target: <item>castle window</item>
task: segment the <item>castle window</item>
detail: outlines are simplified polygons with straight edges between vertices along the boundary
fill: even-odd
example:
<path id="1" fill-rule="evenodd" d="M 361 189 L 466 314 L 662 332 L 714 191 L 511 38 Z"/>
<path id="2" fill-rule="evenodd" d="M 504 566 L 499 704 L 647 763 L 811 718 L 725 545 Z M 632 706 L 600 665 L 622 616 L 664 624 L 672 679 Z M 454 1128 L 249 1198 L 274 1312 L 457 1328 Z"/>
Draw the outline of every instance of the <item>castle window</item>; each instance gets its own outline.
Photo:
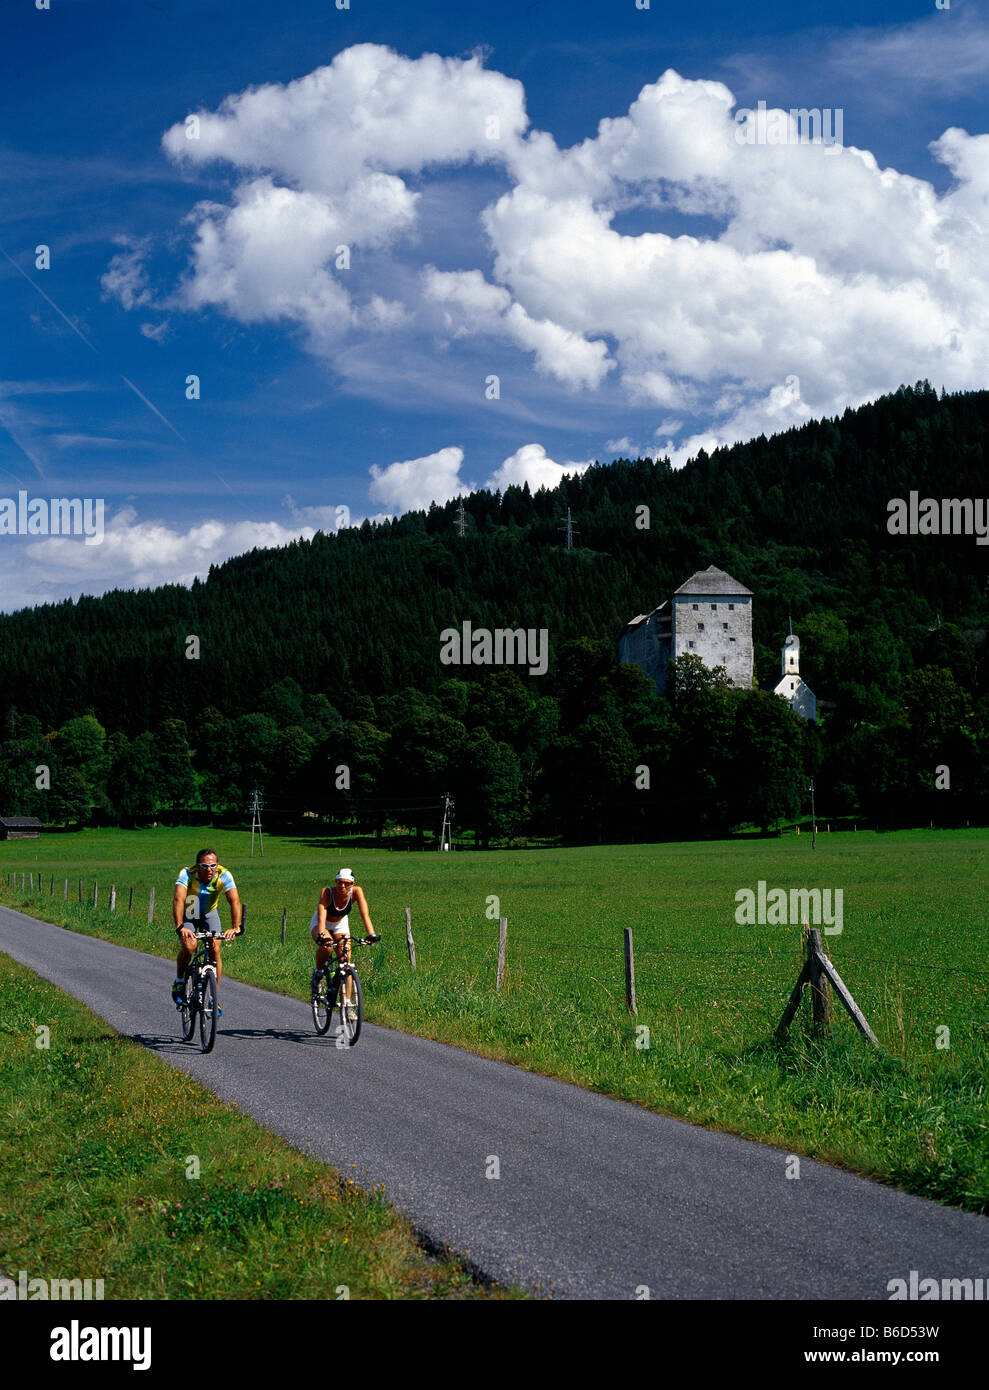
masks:
<path id="1" fill-rule="evenodd" d="M 688 643 L 689 648 L 693 648 L 694 647 L 694 643 L 691 639 Z"/>
<path id="2" fill-rule="evenodd" d="M 736 642 L 737 639 L 733 636 L 729 638 L 730 642 Z"/>
<path id="3" fill-rule="evenodd" d="M 700 622 L 698 624 L 698 630 L 703 632 L 704 628 L 704 624 Z"/>
<path id="4" fill-rule="evenodd" d="M 730 611 L 734 611 L 734 609 L 735 605 L 731 603 L 728 606 Z"/>
<path id="5" fill-rule="evenodd" d="M 723 625 L 723 630 L 727 631 L 728 629 L 728 624 L 723 622 L 722 627 Z"/>
<path id="6" fill-rule="evenodd" d="M 691 606 L 694 610 L 698 610 L 699 608 L 699 604 L 695 603 Z"/>
<path id="7" fill-rule="evenodd" d="M 716 611 L 717 607 L 717 603 L 712 603 L 711 605 L 711 609 L 712 611 Z"/>

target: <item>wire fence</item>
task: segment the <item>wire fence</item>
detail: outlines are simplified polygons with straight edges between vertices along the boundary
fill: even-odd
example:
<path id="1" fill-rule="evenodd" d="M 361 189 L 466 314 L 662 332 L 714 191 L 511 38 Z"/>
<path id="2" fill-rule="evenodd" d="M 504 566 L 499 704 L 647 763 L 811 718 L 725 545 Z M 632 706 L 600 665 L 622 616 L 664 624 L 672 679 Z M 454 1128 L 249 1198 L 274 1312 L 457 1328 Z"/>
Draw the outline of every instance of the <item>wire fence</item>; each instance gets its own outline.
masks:
<path id="1" fill-rule="evenodd" d="M 775 1007 L 793 983 L 788 970 L 805 944 L 805 934 L 780 943 L 745 948 L 728 942 L 716 947 L 649 946 L 633 949 L 630 930 L 613 943 L 589 942 L 583 935 L 565 938 L 527 932 L 509 933 L 507 919 L 459 922 L 456 928 L 417 924 L 413 938 L 411 908 L 406 909 L 406 922 L 382 928 L 387 935 L 406 935 L 410 969 L 449 967 L 453 955 L 466 971 L 465 938 L 475 964 L 494 964 L 491 985 L 497 993 L 537 994 L 542 980 L 567 981 L 575 995 L 604 988 L 625 995 L 626 1006 L 634 1015 L 640 998 L 668 1001 L 670 991 L 712 1004 L 763 999 L 768 1008 Z M 895 1030 L 904 1032 L 903 1008 L 912 1008 L 911 1026 L 929 1025 L 932 1009 L 939 1020 L 989 1026 L 989 1014 L 957 1013 L 960 1002 L 899 978 L 899 968 L 973 982 L 964 999 L 969 1005 L 989 990 L 989 967 L 944 964 L 897 956 L 879 956 L 841 948 L 841 969 L 866 967 L 865 976 L 872 976 L 877 965 L 888 973 L 880 980 L 862 978 L 854 996 L 879 1014 L 892 1014 Z M 146 917 L 149 925 L 165 911 L 171 916 L 171 898 L 155 900 L 155 890 L 110 884 L 30 870 L 7 870 L 4 879 L 10 888 L 128 917 Z M 287 904 L 281 912 L 250 914 L 251 939 L 268 947 L 285 946 L 290 932 L 297 933 L 303 920 L 308 944 L 310 913 L 289 915 Z M 725 964 L 719 979 L 712 976 L 709 965 L 715 958 Z M 559 968 L 569 955 L 575 958 L 573 968 Z M 586 963 L 589 956 L 601 964 L 592 968 Z M 700 969 L 702 978 L 690 978 Z"/>

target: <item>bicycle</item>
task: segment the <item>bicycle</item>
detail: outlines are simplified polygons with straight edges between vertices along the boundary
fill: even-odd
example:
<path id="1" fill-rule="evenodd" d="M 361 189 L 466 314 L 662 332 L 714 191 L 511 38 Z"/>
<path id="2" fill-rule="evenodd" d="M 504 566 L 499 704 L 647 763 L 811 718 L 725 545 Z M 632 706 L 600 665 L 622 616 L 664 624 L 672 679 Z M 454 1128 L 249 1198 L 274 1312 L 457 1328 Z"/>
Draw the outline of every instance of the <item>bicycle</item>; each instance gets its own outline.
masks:
<path id="1" fill-rule="evenodd" d="M 205 943 L 214 937 L 215 932 L 196 930 L 194 934 L 199 944 L 185 971 L 178 1007 L 181 1012 L 183 1041 L 191 1041 L 195 1028 L 198 1014 L 201 1051 L 208 1054 L 214 1046 L 217 1011 L 217 983 L 216 970 Z M 243 924 L 238 935 L 243 935 Z"/>
<path id="2" fill-rule="evenodd" d="M 328 1030 L 335 1010 L 339 1013 L 338 1045 L 342 1037 L 351 1048 L 355 1045 L 360 1035 L 363 1018 L 361 982 L 358 973 L 351 960 L 326 961 L 323 966 L 314 971 L 311 981 L 311 1006 L 316 1033 L 324 1035 Z M 347 1000 L 343 984 L 348 976 L 352 982 L 350 1004 L 354 1006 L 355 1017 L 347 1017 Z M 380 940 L 379 934 L 368 937 L 351 939 L 356 945 L 370 945 Z"/>

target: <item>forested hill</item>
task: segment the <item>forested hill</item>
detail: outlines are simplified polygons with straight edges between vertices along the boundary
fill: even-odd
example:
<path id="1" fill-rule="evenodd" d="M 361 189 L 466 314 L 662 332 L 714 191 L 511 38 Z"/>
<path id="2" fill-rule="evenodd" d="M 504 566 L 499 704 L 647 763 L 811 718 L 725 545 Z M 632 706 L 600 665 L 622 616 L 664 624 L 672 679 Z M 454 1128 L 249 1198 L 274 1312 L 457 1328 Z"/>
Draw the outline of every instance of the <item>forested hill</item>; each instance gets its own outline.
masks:
<path id="1" fill-rule="evenodd" d="M 844 731 L 900 717 L 904 681 L 920 666 L 948 670 L 976 702 L 986 688 L 986 579 L 989 550 L 972 536 L 889 535 L 888 502 L 899 496 L 986 498 L 989 454 L 989 391 L 945 397 L 923 382 L 844 415 L 705 455 L 674 472 L 665 461 L 625 460 L 594 467 L 551 491 L 510 488 L 502 495 L 480 491 L 465 498 L 466 534 L 459 535 L 456 503 L 229 560 L 190 589 L 174 586 L 81 599 L 0 616 L 0 713 L 11 738 L 19 721 L 31 717 L 46 735 L 78 716 L 92 714 L 106 732 L 132 740 L 170 720 L 184 720 L 194 749 L 196 724 L 205 709 L 229 721 L 261 710 L 284 729 L 302 707 L 294 697 L 282 713 L 269 689 L 289 676 L 307 697 L 326 696 L 333 713 L 308 735 L 317 741 L 335 721 L 364 721 L 387 732 L 398 716 L 389 703 L 403 689 L 434 700 L 451 678 L 469 682 L 491 678 L 484 669 L 440 664 L 440 631 L 469 620 L 474 626 L 547 629 L 550 647 L 549 675 L 543 680 L 518 671 L 534 698 L 559 692 L 554 672 L 569 643 L 590 637 L 613 651 L 625 622 L 662 602 L 696 570 L 715 563 L 753 590 L 757 684 L 770 690 L 779 678 L 779 650 L 790 614 L 801 641 L 801 671 L 820 698 L 834 703 Z M 568 506 L 579 529 L 574 550 L 566 551 L 561 530 Z M 199 637 L 201 660 L 186 660 L 186 638 Z"/>

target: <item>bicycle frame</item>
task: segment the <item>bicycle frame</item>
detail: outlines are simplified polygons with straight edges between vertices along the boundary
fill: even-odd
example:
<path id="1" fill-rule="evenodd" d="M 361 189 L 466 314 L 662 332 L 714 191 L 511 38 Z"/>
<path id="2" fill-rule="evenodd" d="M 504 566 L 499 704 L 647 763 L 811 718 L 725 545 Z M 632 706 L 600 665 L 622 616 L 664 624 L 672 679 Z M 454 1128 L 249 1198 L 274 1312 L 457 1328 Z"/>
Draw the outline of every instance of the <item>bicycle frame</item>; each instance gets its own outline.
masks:
<path id="1" fill-rule="evenodd" d="M 347 949 L 347 944 L 367 945 L 381 938 L 376 936 L 369 938 L 321 939 L 320 944 L 325 948 L 336 947 L 314 974 L 311 988 L 313 1016 L 317 1031 L 322 1035 L 328 1030 L 334 1012 L 339 1011 L 341 1034 L 349 1034 L 349 1045 L 354 1046 L 360 1034 L 362 1013 L 362 992 L 360 978 Z M 350 1003 L 355 1006 L 355 1014 L 347 1016 L 347 1007 Z M 324 984 L 326 993 L 320 995 L 320 988 Z M 351 982 L 348 996 L 347 981 Z"/>
<path id="2" fill-rule="evenodd" d="M 218 1012 L 217 997 L 218 976 L 216 966 L 207 942 L 219 936 L 215 931 L 197 929 L 190 924 L 198 943 L 196 949 L 186 967 L 183 979 L 182 998 L 184 1002 L 181 1009 L 183 1041 L 190 1041 L 195 1030 L 195 1021 L 198 1013 L 200 1020 L 201 1049 L 206 1053 L 212 1050 L 215 1034 L 216 1016 Z M 207 990 L 207 981 L 211 975 L 213 979 L 207 995 L 212 1000 L 210 1008 L 204 1013 L 204 994 Z"/>

